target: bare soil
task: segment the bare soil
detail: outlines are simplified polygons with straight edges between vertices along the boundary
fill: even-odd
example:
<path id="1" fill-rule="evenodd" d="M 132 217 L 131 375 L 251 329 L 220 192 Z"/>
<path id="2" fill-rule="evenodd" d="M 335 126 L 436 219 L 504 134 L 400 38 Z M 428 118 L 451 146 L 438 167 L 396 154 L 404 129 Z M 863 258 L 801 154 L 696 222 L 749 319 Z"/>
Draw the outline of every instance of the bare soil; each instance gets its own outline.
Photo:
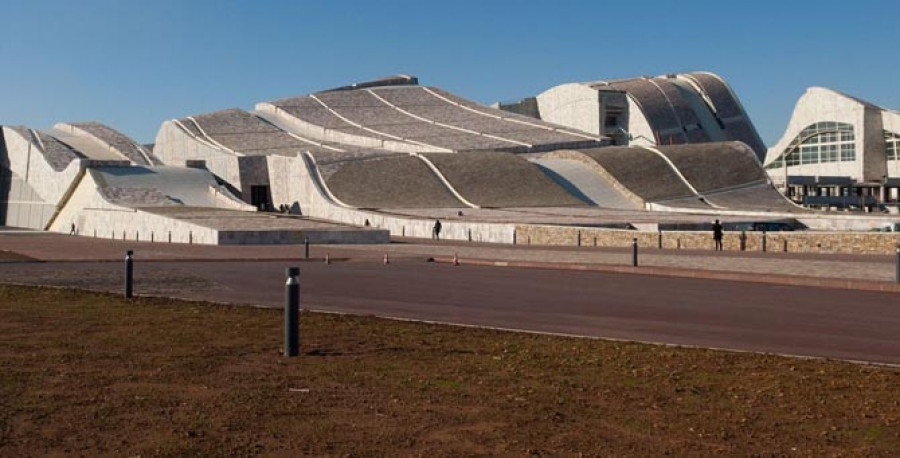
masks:
<path id="1" fill-rule="evenodd" d="M 109 294 L 32 287 L 0 286 L 0 456 L 69 455 L 387 455 L 562 454 L 609 455 L 712 454 L 895 455 L 900 448 L 900 370 L 838 362 L 528 334 L 384 320 L 370 317 L 304 313 L 301 320 L 303 354 L 296 358 L 281 357 L 282 315 L 278 310 L 141 298 L 129 302 Z"/>

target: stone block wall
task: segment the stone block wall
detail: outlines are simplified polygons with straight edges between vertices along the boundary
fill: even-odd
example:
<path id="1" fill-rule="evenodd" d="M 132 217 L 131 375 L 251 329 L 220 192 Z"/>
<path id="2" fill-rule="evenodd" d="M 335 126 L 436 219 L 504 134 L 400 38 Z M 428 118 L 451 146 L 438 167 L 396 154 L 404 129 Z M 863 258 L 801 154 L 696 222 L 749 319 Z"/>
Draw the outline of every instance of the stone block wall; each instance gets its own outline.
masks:
<path id="1" fill-rule="evenodd" d="M 830 232 L 771 232 L 765 234 L 766 251 L 775 252 L 832 253 L 892 255 L 900 241 L 900 233 Z M 581 246 L 616 247 L 630 247 L 633 239 L 637 237 L 639 248 L 658 248 L 660 233 L 656 232 L 534 225 L 516 225 L 516 244 L 571 246 Z M 689 231 L 667 232 L 662 233 L 662 248 L 669 249 L 714 250 L 714 244 L 711 233 L 707 231 Z M 745 251 L 762 251 L 763 239 L 763 232 L 746 232 Z M 735 251 L 741 250 L 740 232 L 725 232 L 723 239 L 724 250 Z"/>

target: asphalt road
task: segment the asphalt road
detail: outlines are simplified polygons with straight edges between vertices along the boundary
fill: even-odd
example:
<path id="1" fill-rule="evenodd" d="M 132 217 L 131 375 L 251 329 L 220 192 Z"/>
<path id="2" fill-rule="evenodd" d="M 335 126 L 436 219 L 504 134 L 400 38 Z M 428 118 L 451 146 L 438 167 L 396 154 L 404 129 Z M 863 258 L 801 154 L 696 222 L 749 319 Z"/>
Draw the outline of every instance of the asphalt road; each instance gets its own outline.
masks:
<path id="1" fill-rule="evenodd" d="M 696 279 L 590 272 L 463 266 L 407 261 L 385 265 L 371 261 L 301 264 L 301 292 L 303 308 L 408 319 L 684 345 L 886 363 L 900 364 L 900 296 L 895 294 Z M 191 298 L 279 307 L 283 305 L 285 262 L 150 262 L 138 264 L 136 291 L 142 292 L 141 278 L 165 278 L 164 273 L 181 272 L 204 279 L 207 286 L 194 288 L 187 282 L 176 295 Z M 120 279 L 120 263 L 39 263 L 0 265 L 0 276 L 9 271 L 43 277 L 49 284 L 56 275 L 106 270 L 112 279 Z"/>

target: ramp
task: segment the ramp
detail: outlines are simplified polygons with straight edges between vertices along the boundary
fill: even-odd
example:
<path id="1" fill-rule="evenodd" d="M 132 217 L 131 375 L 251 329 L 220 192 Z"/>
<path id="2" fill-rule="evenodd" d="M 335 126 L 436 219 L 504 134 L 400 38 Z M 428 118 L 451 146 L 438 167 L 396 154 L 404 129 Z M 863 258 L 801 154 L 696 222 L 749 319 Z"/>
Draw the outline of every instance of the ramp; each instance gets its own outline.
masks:
<path id="1" fill-rule="evenodd" d="M 642 207 L 630 200 L 619 191 L 614 188 L 610 183 L 585 164 L 576 161 L 563 159 L 538 159 L 533 162 L 544 169 L 545 173 L 558 184 L 572 194 L 587 202 L 604 208 L 621 209 L 642 209 Z"/>
<path id="2" fill-rule="evenodd" d="M 209 207 L 223 207 L 235 209 L 253 209 L 234 196 L 223 186 L 218 184 L 214 176 L 208 170 L 165 166 L 148 167 L 144 166 L 132 166 L 128 167 L 102 167 L 88 169 L 104 198 L 113 203 L 132 208 L 172 206 Z"/>

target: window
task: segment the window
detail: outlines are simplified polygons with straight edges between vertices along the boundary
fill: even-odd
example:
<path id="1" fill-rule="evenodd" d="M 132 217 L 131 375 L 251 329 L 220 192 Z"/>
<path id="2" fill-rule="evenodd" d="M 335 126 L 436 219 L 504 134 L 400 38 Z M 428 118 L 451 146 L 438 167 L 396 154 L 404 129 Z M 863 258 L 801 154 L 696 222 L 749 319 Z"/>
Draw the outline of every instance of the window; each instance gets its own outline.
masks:
<path id="1" fill-rule="evenodd" d="M 885 143 L 885 147 L 886 155 L 888 160 L 900 160 L 900 134 L 892 132 L 885 130 L 884 133 Z"/>
<path id="2" fill-rule="evenodd" d="M 856 160 L 855 149 L 855 133 L 852 124 L 836 122 L 820 122 L 806 127 L 800 133 L 788 146 L 777 159 L 770 164 L 770 168 L 779 168 L 785 161 L 788 166 Z"/>
<path id="3" fill-rule="evenodd" d="M 852 143 L 848 144 L 841 144 L 841 161 L 852 161 L 856 160 L 855 149 L 855 144 Z"/>

